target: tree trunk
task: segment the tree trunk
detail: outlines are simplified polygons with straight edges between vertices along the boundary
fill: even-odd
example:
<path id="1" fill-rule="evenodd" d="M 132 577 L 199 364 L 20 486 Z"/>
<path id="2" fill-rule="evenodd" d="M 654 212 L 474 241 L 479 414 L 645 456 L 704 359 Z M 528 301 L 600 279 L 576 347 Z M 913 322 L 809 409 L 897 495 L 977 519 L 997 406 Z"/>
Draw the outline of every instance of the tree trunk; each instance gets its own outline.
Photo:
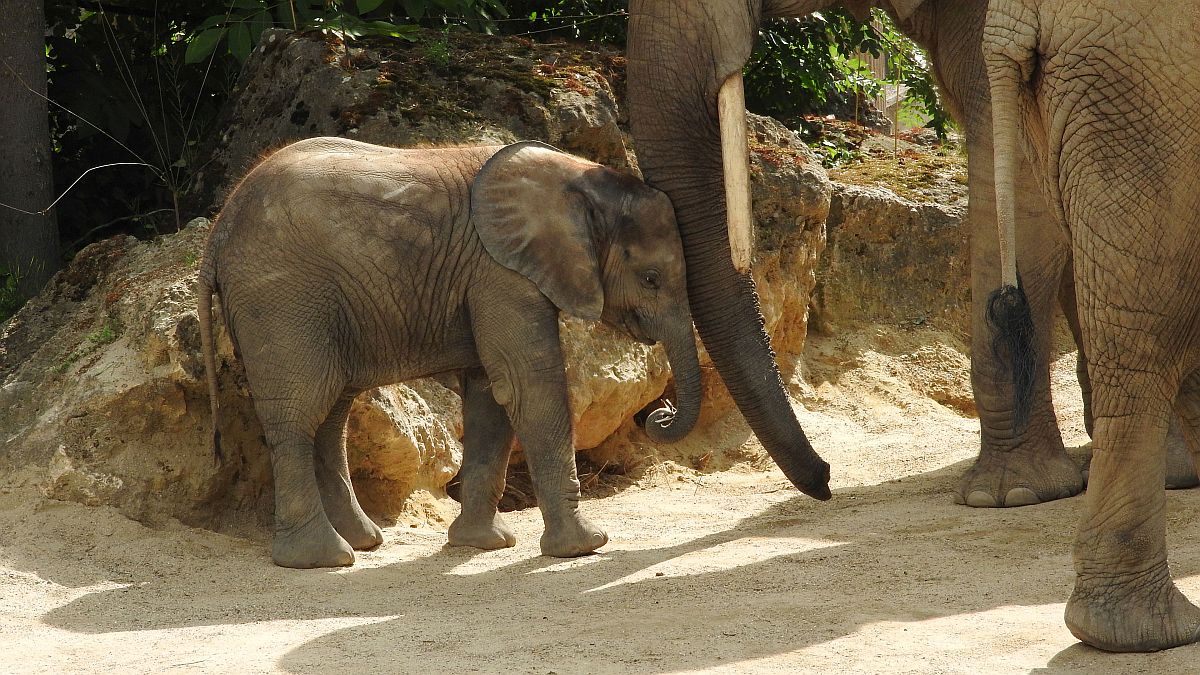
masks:
<path id="1" fill-rule="evenodd" d="M 48 113 L 46 100 L 45 21 L 42 0 L 0 0 L 0 99 L 0 179 L 0 203 L 26 211 L 37 212 L 49 205 L 53 191 Z M 36 294 L 61 264 L 57 227 L 53 215 L 32 215 L 0 206 L 0 272 L 15 273 L 19 278 L 18 293 L 26 298 Z"/>

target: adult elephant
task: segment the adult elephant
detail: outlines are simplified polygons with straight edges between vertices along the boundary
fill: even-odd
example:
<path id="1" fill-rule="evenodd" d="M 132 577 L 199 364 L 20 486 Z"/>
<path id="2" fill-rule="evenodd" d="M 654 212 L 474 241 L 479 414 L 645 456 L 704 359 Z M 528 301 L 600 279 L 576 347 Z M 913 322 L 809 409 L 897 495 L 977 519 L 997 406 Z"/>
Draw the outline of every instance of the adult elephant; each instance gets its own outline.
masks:
<path id="1" fill-rule="evenodd" d="M 994 117 L 997 210 L 1002 241 L 1020 240 L 1012 215 L 1017 198 L 1018 157 L 1029 157 L 1034 179 L 1056 209 L 1054 227 L 1069 240 L 1084 349 L 1090 358 L 1096 448 L 1083 518 L 1074 546 L 1075 586 L 1066 608 L 1066 623 L 1076 637 L 1103 650 L 1150 651 L 1200 641 L 1200 612 L 1173 584 L 1167 562 L 1165 500 L 1161 487 L 1167 464 L 1163 446 L 1173 408 L 1189 441 L 1200 441 L 1200 239 L 1200 86 L 1200 0 L 991 0 L 982 47 L 989 78 Z M 1002 248 L 1005 284 L 1016 283 L 1011 246 Z"/>
<path id="2" fill-rule="evenodd" d="M 739 128 L 740 73 L 750 54 L 762 19 L 803 16 L 839 3 L 820 0 L 631 0 L 628 50 L 629 106 L 640 165 L 648 182 L 667 193 L 675 205 L 689 270 L 689 290 L 696 325 L 720 372 L 755 432 L 787 473 L 792 437 L 803 442 L 774 367 L 750 276 L 730 259 L 746 245 L 729 244 L 724 176 L 737 177 L 744 169 L 722 158 L 746 156 L 731 133 L 723 138 L 733 148 L 723 153 L 721 109 L 735 116 L 724 121 L 726 130 Z M 994 355 L 982 301 L 975 304 L 972 325 L 972 384 L 981 422 L 981 451 L 957 488 L 956 501 L 978 507 L 1029 505 L 1074 495 L 1082 490 L 1085 476 L 1067 454 L 1051 404 L 1048 361 L 1055 302 L 1059 299 L 1078 343 L 1080 338 L 1072 281 L 1064 272 L 1071 263 L 1071 248 L 1060 230 L 1049 225 L 1054 219 L 1027 167 L 1017 173 L 1017 193 L 1023 196 L 1016 215 L 1022 283 L 1032 311 L 1036 357 L 1031 370 L 1034 379 L 1026 419 L 1016 420 L 1010 369 Z M 987 74 L 981 50 L 988 0 L 845 0 L 841 4 L 863 17 L 874 5 L 886 9 L 905 32 L 928 50 L 947 109 L 965 130 L 968 148 L 972 296 L 983 299 L 1000 284 L 993 171 L 992 120 Z M 1197 482 L 1184 445 L 1176 433 L 1168 485 L 1189 486 Z M 731 189 L 733 222 L 749 220 L 739 207 L 741 188 Z M 1086 406 L 1090 401 L 1086 361 L 1081 357 L 1080 371 Z"/>

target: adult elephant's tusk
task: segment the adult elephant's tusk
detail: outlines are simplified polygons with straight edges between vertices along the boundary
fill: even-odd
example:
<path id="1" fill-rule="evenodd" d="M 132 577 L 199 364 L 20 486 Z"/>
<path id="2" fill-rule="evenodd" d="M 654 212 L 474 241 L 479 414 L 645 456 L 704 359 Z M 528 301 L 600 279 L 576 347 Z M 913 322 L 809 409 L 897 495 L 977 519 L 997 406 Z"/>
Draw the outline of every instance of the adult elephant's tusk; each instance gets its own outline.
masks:
<path id="1" fill-rule="evenodd" d="M 728 231 L 733 265 L 741 273 L 749 273 L 753 247 L 753 220 L 751 201 L 746 113 L 742 73 L 738 70 L 722 84 L 718 94 L 718 109 L 720 121 Z"/>

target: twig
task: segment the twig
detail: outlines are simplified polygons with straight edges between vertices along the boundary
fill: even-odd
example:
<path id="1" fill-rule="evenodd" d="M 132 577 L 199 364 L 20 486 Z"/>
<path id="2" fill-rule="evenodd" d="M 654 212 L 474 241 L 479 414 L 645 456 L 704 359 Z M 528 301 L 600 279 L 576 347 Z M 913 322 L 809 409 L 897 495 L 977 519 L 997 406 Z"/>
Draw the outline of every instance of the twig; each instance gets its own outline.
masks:
<path id="1" fill-rule="evenodd" d="M 90 230 L 67 246 L 67 250 L 72 250 L 79 244 L 88 239 L 94 234 L 120 222 L 141 218 L 145 218 L 163 212 L 170 212 L 174 209 L 166 208 L 161 208 L 146 213 L 117 217 L 107 222 L 92 228 Z"/>
<path id="2" fill-rule="evenodd" d="M 48 206 L 38 211 L 29 211 L 1 202 L 0 207 L 2 207 L 29 215 L 45 215 L 88 174 L 96 170 L 117 166 L 146 166 L 157 172 L 157 168 L 150 164 L 143 162 L 117 162 L 95 166 L 86 170 L 65 190 Z"/>

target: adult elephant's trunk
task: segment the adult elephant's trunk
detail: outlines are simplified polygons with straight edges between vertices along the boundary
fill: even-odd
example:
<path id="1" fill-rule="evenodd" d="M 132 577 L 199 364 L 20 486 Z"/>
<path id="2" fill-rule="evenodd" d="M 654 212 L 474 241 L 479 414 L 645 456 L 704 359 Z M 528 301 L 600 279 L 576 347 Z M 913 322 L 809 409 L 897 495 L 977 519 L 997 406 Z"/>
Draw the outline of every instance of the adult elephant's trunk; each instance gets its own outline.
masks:
<path id="1" fill-rule="evenodd" d="M 829 467 L 813 450 L 797 420 L 781 380 L 764 326 L 751 275 L 734 268 L 729 236 L 717 95 L 721 85 L 741 68 L 750 54 L 760 12 L 757 2 L 682 3 L 659 0 L 631 0 L 630 7 L 628 86 L 632 128 L 642 171 L 648 182 L 666 193 L 673 202 L 683 242 L 688 274 L 689 298 L 697 329 L 714 363 L 739 408 L 770 455 L 799 490 L 818 499 L 829 499 Z"/>
<path id="2" fill-rule="evenodd" d="M 646 420 L 645 432 L 654 442 L 671 443 L 680 440 L 690 432 L 698 419 L 700 407 L 700 372 L 694 335 L 691 329 L 691 320 L 685 314 L 684 318 L 672 323 L 668 333 L 659 339 L 665 348 L 675 380 L 676 388 L 676 398 L 675 405 L 653 411 Z"/>

